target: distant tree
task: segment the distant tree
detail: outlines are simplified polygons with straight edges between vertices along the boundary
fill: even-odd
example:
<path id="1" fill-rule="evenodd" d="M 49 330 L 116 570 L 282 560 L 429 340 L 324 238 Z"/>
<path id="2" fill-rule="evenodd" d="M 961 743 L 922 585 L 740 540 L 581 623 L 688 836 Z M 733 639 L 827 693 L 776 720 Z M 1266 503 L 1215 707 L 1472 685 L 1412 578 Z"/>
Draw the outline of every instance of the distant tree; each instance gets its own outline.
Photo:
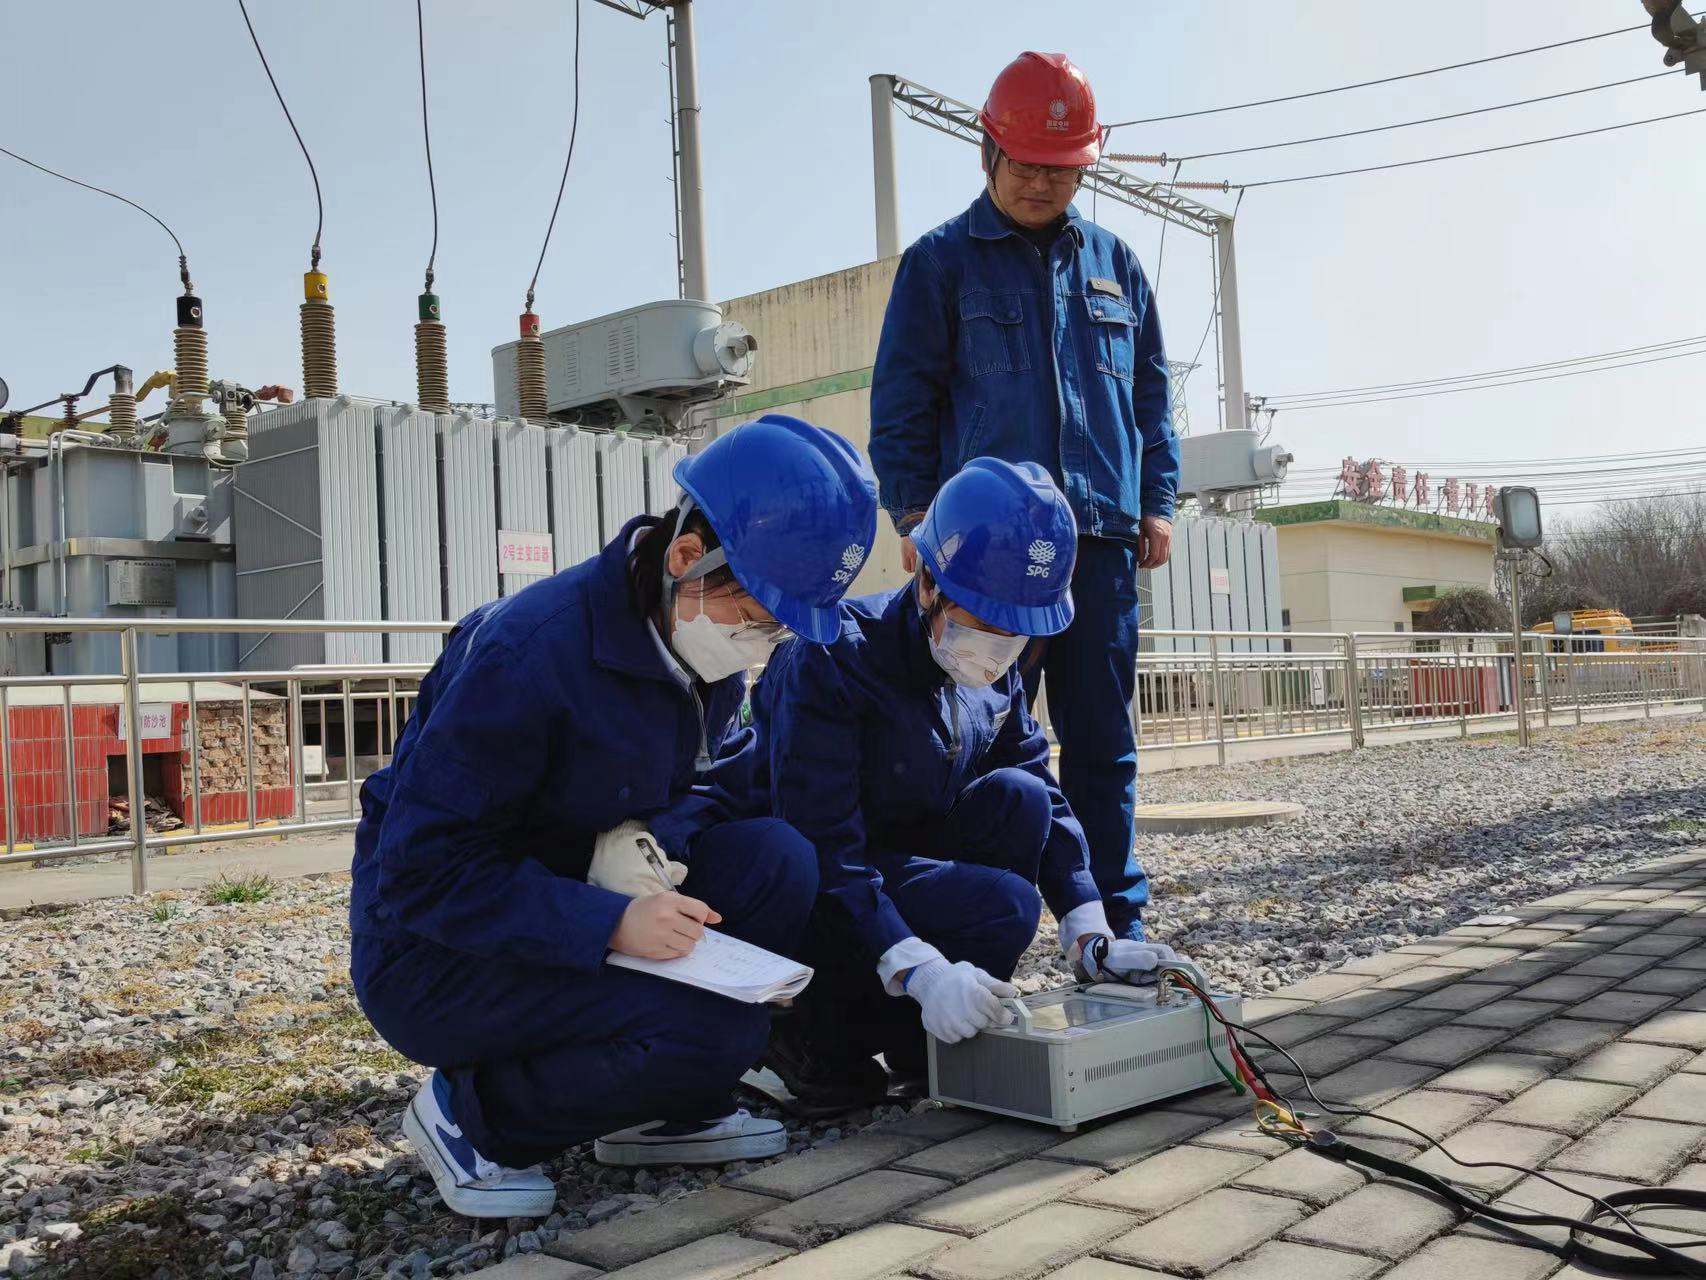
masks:
<path id="1" fill-rule="evenodd" d="M 1524 574 L 1522 586 L 1523 621 L 1525 628 L 1552 621 L 1556 613 L 1611 608 L 1609 601 L 1602 595 L 1577 583 L 1562 578 L 1555 572 L 1551 577 L 1536 577 Z"/>
<path id="2" fill-rule="evenodd" d="M 1667 616 L 1694 614 L 1706 616 L 1706 574 L 1677 582 L 1662 598 L 1658 613 Z"/>
<path id="3" fill-rule="evenodd" d="M 1427 614 L 1428 630 L 1462 633 L 1508 632 L 1511 626 L 1509 607 L 1490 591 L 1476 587 L 1463 587 L 1446 591 L 1436 599 Z"/>
<path id="4" fill-rule="evenodd" d="M 1544 550 L 1556 569 L 1550 579 L 1523 578 L 1524 614 L 1539 620 L 1562 608 L 1611 607 L 1631 616 L 1677 613 L 1677 605 L 1701 600 L 1700 584 L 1706 584 L 1706 488 L 1634 501 L 1606 503 L 1589 516 L 1554 528 Z"/>

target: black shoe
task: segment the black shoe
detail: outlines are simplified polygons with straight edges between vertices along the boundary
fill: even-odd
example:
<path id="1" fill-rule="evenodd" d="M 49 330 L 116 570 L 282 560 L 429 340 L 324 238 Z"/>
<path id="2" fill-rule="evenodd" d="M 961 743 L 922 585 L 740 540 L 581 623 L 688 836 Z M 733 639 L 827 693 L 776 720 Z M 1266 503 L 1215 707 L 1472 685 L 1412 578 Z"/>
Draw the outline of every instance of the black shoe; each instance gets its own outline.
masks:
<path id="1" fill-rule="evenodd" d="M 889 1078 L 889 1086 L 886 1097 L 889 1103 L 908 1103 L 927 1097 L 929 1092 L 927 1073 L 913 1073 L 891 1072 Z"/>
<path id="2" fill-rule="evenodd" d="M 795 1097 L 795 1113 L 807 1117 L 829 1116 L 880 1104 L 884 1101 L 889 1087 L 888 1073 L 872 1058 L 857 1059 L 822 1055 L 812 1051 L 789 1017 L 776 1021 L 761 1065 L 773 1070 Z"/>

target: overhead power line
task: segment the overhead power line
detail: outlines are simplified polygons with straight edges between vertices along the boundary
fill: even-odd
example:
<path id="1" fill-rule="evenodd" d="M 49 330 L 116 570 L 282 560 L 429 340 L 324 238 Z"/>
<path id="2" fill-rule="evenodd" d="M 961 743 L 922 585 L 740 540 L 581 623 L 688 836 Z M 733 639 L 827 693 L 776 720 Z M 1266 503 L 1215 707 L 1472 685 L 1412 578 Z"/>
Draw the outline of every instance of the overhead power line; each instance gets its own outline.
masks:
<path id="1" fill-rule="evenodd" d="M 1550 459 L 1497 459 L 1450 463 L 1442 462 L 1420 462 L 1412 464 L 1412 469 L 1433 470 L 1456 473 L 1467 469 L 1498 466 L 1525 467 L 1552 462 L 1562 464 L 1685 456 L 1706 453 L 1706 448 L 1686 448 L 1674 450 L 1627 452 L 1599 455 L 1579 455 Z M 1291 477 L 1325 473 L 1338 474 L 1339 467 L 1305 468 L 1292 467 L 1287 473 Z"/>
<path id="2" fill-rule="evenodd" d="M 432 239 L 428 262 L 425 271 L 425 291 L 429 293 L 433 290 L 435 261 L 439 235 L 439 219 L 436 198 L 436 186 L 431 149 L 424 42 L 424 19 L 421 0 L 416 0 L 422 122 L 432 215 Z"/>
<path id="3" fill-rule="evenodd" d="M 1647 483 L 1653 474 L 1673 474 L 1680 472 L 1706 471 L 1706 453 L 1690 457 L 1679 457 L 1662 463 L 1588 470 L 1546 471 L 1543 464 L 1480 472 L 1468 467 L 1445 467 L 1406 463 L 1400 459 L 1389 465 L 1402 465 L 1412 475 L 1419 473 L 1441 478 L 1455 478 L 1467 481 L 1511 481 L 1528 478 L 1564 485 L 1625 485 Z M 1288 473 L 1286 481 L 1297 481 L 1299 489 L 1335 488 L 1339 469 L 1332 468 L 1311 473 Z"/>
<path id="4" fill-rule="evenodd" d="M 1682 69 L 1670 70 L 1509 102 L 1405 121 L 1318 136 L 1181 156 L 1166 155 L 1164 159 L 1182 163 L 1229 156 L 1234 156 L 1351 138 L 1464 118 L 1542 103 L 1687 73 Z M 1139 161 L 1146 158 L 1134 155 L 1114 154 L 1108 158 L 1117 161 Z"/>
<path id="5" fill-rule="evenodd" d="M 1252 189 L 1404 168 L 1519 149 L 1628 129 L 1706 113 L 1706 107 L 1583 130 L 1459 152 L 1388 163 L 1231 185 L 1243 189 Z"/>
<path id="6" fill-rule="evenodd" d="M 1603 498 L 1581 498 L 1549 503 L 1553 507 L 1568 507 L 1586 505 L 1597 505 L 1601 503 L 1638 501 L 1706 492 L 1706 487 L 1697 485 L 1686 489 L 1674 489 L 1660 492 L 1636 494 Z"/>
<path id="7" fill-rule="evenodd" d="M 1446 376 L 1386 384 L 1371 384 L 1347 388 L 1299 393 L 1283 393 L 1267 397 L 1268 402 L 1290 402 L 1404 390 L 1428 386 L 1465 382 L 1532 372 L 1586 363 L 1596 363 L 1625 356 L 1643 354 L 1706 342 L 1706 334 L 1605 352 L 1469 374 Z"/>
<path id="8" fill-rule="evenodd" d="M 1123 121 L 1110 126 L 1114 128 L 1191 118 L 1330 95 L 1357 89 L 1392 83 L 1580 44 L 1648 28 L 1649 24 L 1643 23 L 1631 26 L 1465 61 L 1323 89 L 1167 115 Z"/>
<path id="9" fill-rule="evenodd" d="M 1357 399 L 1336 399 L 1286 404 L 1278 407 L 1288 411 L 1352 406 L 1462 393 L 1591 374 L 1617 369 L 1623 369 L 1697 356 L 1706 355 L 1706 346 L 1696 349 L 1679 351 L 1633 360 L 1569 369 L 1531 376 L 1456 386 L 1443 386 L 1398 394 L 1373 396 Z"/>
<path id="10" fill-rule="evenodd" d="M 314 270 L 318 270 L 321 254 L 321 242 L 323 227 L 323 199 L 314 163 L 273 74 L 243 0 L 238 0 L 240 10 L 266 75 L 309 168 L 315 195 L 317 210 L 316 232 L 311 249 L 311 265 Z"/>
<path id="11" fill-rule="evenodd" d="M 581 91 L 580 62 L 582 19 L 580 0 L 575 0 L 575 30 L 572 61 L 573 103 L 568 147 L 559 187 L 542 244 L 536 267 L 526 293 L 526 308 L 531 311 L 534 303 L 536 284 L 541 271 L 565 189 L 578 132 L 578 119 Z"/>
<path id="12" fill-rule="evenodd" d="M 157 215 L 147 208 L 132 200 L 115 192 L 75 178 L 41 164 L 8 149 L 0 147 L 0 152 L 30 167 L 79 187 L 113 198 L 144 214 L 166 232 L 173 242 L 178 252 L 181 270 L 187 274 L 187 258 L 183 245 L 174 231 Z M 186 277 L 185 284 L 187 290 L 188 282 Z"/>

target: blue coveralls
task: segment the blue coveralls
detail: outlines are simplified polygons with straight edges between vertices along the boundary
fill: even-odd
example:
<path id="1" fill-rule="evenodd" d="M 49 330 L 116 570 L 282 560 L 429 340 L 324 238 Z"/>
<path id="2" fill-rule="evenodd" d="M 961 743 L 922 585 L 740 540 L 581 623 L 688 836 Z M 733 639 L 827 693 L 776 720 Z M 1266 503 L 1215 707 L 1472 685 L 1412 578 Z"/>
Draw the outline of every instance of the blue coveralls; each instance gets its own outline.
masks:
<path id="1" fill-rule="evenodd" d="M 891 1067 L 918 1066 L 923 1045 L 917 1007 L 883 992 L 876 965 L 896 944 L 916 935 L 953 961 L 966 960 L 1007 979 L 1035 935 L 1040 909 L 1038 887 L 1057 916 L 1098 897 L 1081 829 L 1048 769 L 1049 744 L 1027 709 L 1022 685 L 1015 671 L 985 689 L 951 684 L 929 651 L 912 584 L 897 591 L 845 601 L 840 639 L 828 648 L 794 641 L 778 649 L 752 692 L 752 733 L 718 765 L 720 785 L 747 790 L 747 807 L 774 812 L 815 845 L 822 893 L 802 950 L 818 973 L 798 1004 L 810 1040 L 856 1058 L 886 1053 Z"/>
<path id="2" fill-rule="evenodd" d="M 1172 517 L 1179 465 L 1178 444 L 1171 427 L 1168 376 L 1155 300 L 1133 251 L 1115 236 L 1071 211 L 1046 256 L 999 211 L 986 191 L 964 213 L 931 231 L 907 250 L 897 271 L 873 372 L 870 454 L 884 506 L 898 523 L 925 509 L 941 483 L 978 455 L 1046 466 L 1072 505 L 1081 536 L 1072 587 L 1078 613 L 1072 625 L 1025 657 L 1030 697 L 1046 674 L 1050 715 L 1061 746 L 1060 783 L 1087 835 L 1094 872 L 1116 934 L 1141 939 L 1148 880 L 1132 849 L 1137 753 L 1128 710 L 1133 694 L 1138 633 L 1136 540 L 1141 515 Z"/>
<path id="3" fill-rule="evenodd" d="M 818 887 L 815 854 L 799 835 L 778 819 L 727 821 L 715 800 L 688 792 L 720 747 L 744 695 L 744 675 L 710 685 L 681 683 L 631 599 L 627 549 L 642 519 L 630 523 L 600 555 L 464 618 L 427 677 L 391 764 L 366 781 L 353 868 L 351 976 L 362 1007 L 380 1034 L 404 1055 L 446 1072 L 456 1121 L 483 1156 L 522 1168 L 603 1133 L 651 1119 L 692 1120 L 727 1115 L 732 1085 L 762 1054 L 770 1028 L 768 1010 L 604 963 L 610 937 L 631 899 L 585 883 L 595 836 L 630 818 L 645 820 L 671 855 L 691 868 L 681 891 L 705 900 L 723 915 L 722 930 L 781 953 L 795 951 Z"/>

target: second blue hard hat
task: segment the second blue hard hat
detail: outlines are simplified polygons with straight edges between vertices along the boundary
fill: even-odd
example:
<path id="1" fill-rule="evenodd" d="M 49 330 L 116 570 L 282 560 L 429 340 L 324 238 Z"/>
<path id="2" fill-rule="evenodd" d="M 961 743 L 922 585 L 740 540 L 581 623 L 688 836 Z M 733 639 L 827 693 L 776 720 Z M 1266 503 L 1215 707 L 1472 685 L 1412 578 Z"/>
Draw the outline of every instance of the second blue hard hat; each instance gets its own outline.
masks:
<path id="1" fill-rule="evenodd" d="M 1058 634 L 1072 621 L 1074 608 L 1070 587 L 1077 542 L 1076 521 L 1063 494 L 1040 465 L 981 457 L 972 459 L 942 486 L 911 536 L 921 559 L 946 597 L 987 624 L 1018 634 L 1037 636 Z"/>

